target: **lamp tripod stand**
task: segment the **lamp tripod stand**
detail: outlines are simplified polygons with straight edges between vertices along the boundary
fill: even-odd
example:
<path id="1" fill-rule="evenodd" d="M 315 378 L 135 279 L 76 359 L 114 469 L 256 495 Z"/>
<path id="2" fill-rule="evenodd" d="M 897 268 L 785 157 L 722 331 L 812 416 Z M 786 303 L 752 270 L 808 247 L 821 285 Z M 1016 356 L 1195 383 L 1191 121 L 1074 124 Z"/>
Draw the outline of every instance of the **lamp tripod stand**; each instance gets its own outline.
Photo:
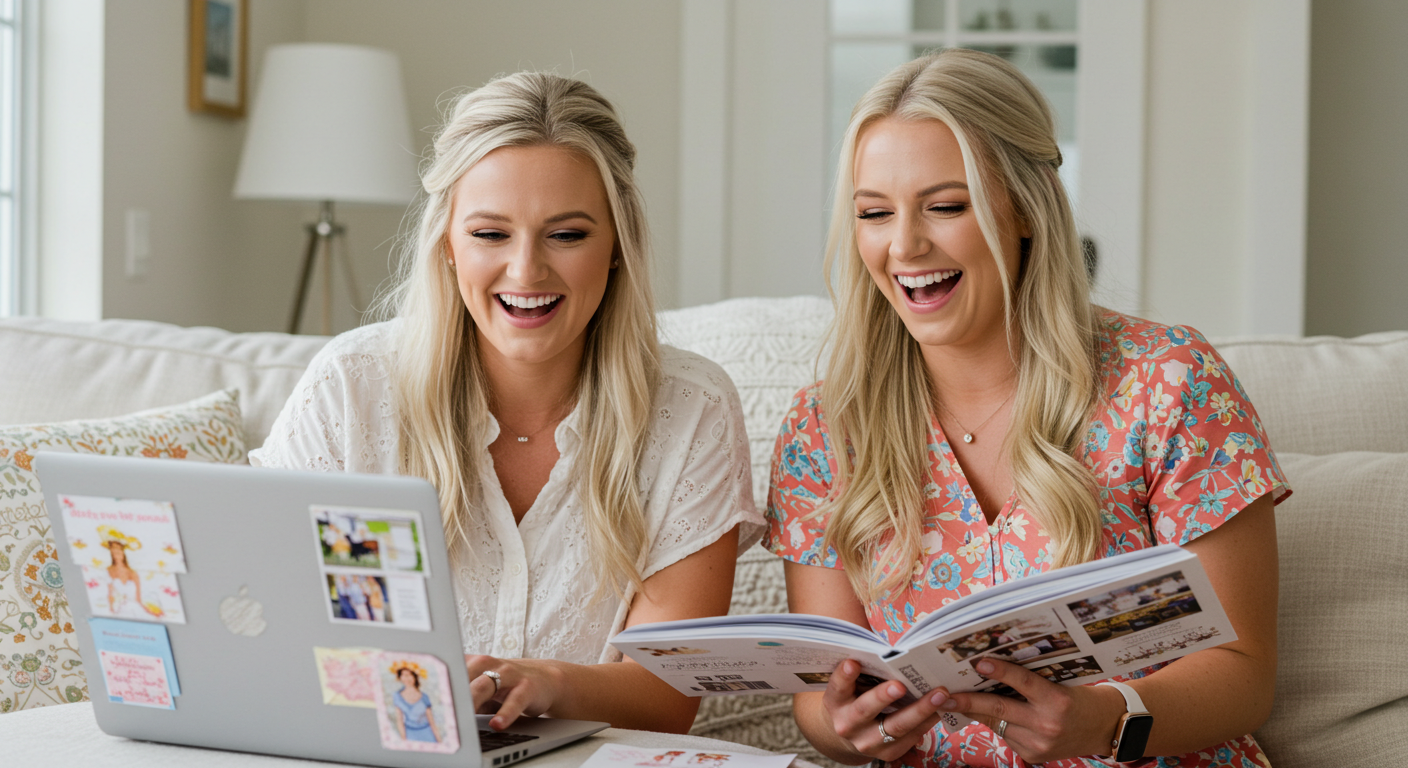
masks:
<path id="1" fill-rule="evenodd" d="M 319 253 L 323 254 L 322 263 L 323 288 L 322 293 L 321 331 L 323 335 L 332 335 L 332 314 L 334 271 L 334 262 L 340 252 L 350 295 L 354 308 L 361 304 L 355 278 L 346 245 L 346 227 L 335 222 L 332 200 L 321 202 L 319 221 L 306 225 L 308 241 L 302 268 L 298 291 L 288 328 L 290 334 L 298 333 L 308 296 L 311 281 Z M 341 242 L 341 248 L 334 247 L 336 242 Z"/>

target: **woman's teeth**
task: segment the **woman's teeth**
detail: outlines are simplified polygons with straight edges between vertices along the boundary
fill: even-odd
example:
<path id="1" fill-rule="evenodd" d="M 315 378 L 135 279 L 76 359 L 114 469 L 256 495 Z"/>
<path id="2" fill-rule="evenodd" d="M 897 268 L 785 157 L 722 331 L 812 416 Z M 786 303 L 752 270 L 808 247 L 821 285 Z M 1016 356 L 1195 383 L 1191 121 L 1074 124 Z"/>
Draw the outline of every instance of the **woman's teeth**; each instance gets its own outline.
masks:
<path id="1" fill-rule="evenodd" d="M 923 287 L 938 282 L 942 281 L 961 274 L 960 270 L 942 270 L 922 275 L 914 276 L 897 275 L 896 279 L 902 286 L 913 289 Z"/>
<path id="2" fill-rule="evenodd" d="M 505 305 L 525 309 L 531 309 L 551 304 L 563 297 L 560 295 L 543 295 L 531 297 L 525 297 L 508 294 L 498 294 L 497 296 Z"/>

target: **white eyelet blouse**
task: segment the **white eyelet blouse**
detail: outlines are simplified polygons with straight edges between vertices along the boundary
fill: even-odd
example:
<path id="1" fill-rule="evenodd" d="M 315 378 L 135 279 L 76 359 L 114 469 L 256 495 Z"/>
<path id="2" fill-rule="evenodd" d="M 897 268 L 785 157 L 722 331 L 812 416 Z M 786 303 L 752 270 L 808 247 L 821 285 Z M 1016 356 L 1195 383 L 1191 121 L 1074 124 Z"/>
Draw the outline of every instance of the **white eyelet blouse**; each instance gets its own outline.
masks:
<path id="1" fill-rule="evenodd" d="M 493 416 L 478 469 L 484 494 L 483 509 L 466 526 L 475 551 L 451 542 L 450 555 L 465 653 L 481 653 L 503 658 L 548 658 L 583 664 L 620 660 L 606 641 L 623 627 L 631 595 L 593 600 L 596 590 L 579 499 L 569 480 L 579 445 L 576 409 L 557 426 L 554 437 L 560 457 L 538 497 L 517 526 L 499 482 L 487 447 L 497 438 L 499 428 Z M 651 544 L 642 574 L 645 578 L 714 542 L 738 524 L 740 553 L 757 541 L 765 525 L 752 500 L 750 463 L 741 405 L 733 383 L 718 365 L 692 353 L 662 346 L 663 373 L 656 397 L 657 409 L 638 472 Z M 315 357 L 277 419 L 265 444 L 248 456 L 252 465 L 306 470 L 393 474 L 399 472 L 399 421 L 388 372 L 394 364 L 394 321 L 359 328 L 336 337 Z"/>

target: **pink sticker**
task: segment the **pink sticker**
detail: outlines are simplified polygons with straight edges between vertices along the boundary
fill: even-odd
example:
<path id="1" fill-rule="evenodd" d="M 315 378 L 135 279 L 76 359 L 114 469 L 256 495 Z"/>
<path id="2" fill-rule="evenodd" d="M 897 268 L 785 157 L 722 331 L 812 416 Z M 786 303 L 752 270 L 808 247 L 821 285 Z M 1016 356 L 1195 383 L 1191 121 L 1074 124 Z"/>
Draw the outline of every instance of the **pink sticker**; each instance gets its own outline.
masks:
<path id="1" fill-rule="evenodd" d="M 175 709 L 165 664 L 162 658 L 102 650 L 99 655 L 110 702 L 166 709 Z"/>
<path id="2" fill-rule="evenodd" d="M 383 749 L 452 754 L 459 750 L 456 720 L 447 667 L 437 658 L 428 654 L 383 652 L 371 656 L 377 686 L 375 703 Z"/>

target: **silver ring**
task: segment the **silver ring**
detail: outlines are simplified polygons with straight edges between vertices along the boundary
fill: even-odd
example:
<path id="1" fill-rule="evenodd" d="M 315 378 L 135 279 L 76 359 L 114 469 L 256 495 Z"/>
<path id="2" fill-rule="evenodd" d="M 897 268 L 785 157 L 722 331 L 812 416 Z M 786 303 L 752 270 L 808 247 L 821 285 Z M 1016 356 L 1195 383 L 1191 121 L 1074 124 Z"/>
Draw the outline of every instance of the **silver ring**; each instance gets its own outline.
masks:
<path id="1" fill-rule="evenodd" d="M 482 676 L 487 677 L 493 681 L 495 690 L 495 695 L 499 692 L 501 681 L 500 674 L 494 671 L 483 671 Z"/>
<path id="2" fill-rule="evenodd" d="M 884 720 L 882 719 L 877 724 L 878 730 L 883 744 L 889 744 L 894 743 L 897 739 L 886 732 L 884 725 Z"/>
<path id="3" fill-rule="evenodd" d="M 1005 732 L 1009 724 L 1006 720 L 1000 720 L 997 728 L 996 729 L 996 733 L 999 738 L 1005 738 Z"/>

